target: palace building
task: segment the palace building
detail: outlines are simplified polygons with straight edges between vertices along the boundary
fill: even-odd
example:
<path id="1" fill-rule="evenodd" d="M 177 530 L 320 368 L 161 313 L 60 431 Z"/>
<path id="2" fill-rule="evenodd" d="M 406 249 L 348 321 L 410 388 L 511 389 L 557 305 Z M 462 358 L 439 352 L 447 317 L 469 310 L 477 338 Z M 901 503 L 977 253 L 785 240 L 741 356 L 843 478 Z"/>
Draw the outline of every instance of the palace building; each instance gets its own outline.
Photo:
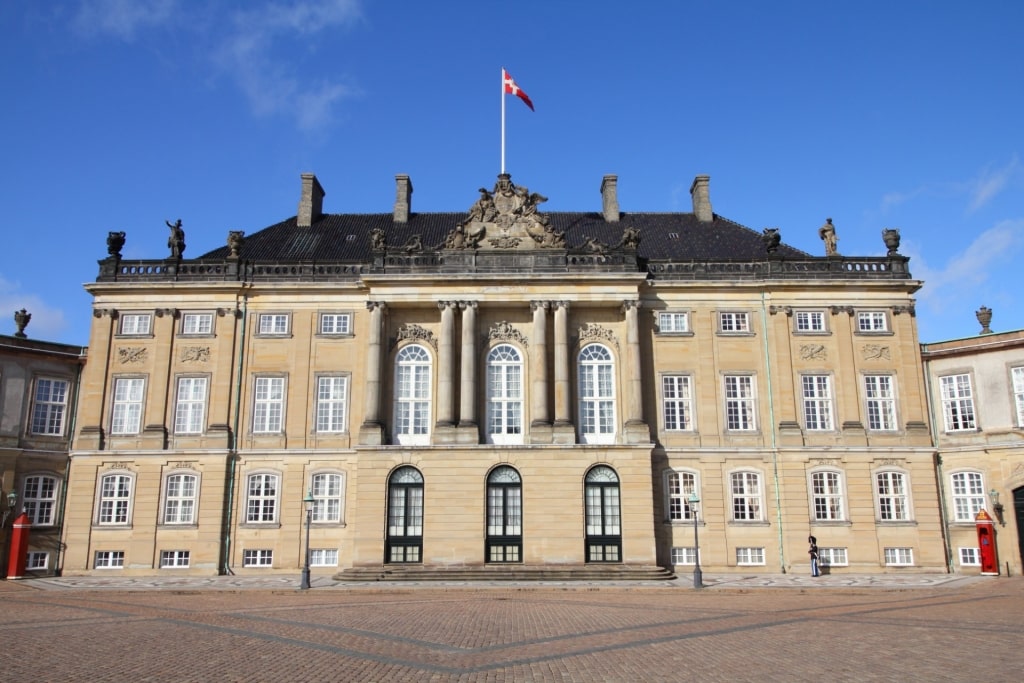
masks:
<path id="1" fill-rule="evenodd" d="M 412 180 L 399 174 L 393 211 L 373 214 L 323 213 L 324 191 L 313 174 L 303 174 L 297 215 L 253 232 L 231 231 L 223 247 L 189 259 L 181 222 L 171 225 L 168 257 L 130 261 L 120 256 L 126 233 L 112 233 L 91 292 L 94 318 L 68 478 L 64 573 L 176 571 L 190 574 L 295 572 L 308 558 L 316 574 L 358 579 L 417 577 L 666 577 L 700 567 L 713 572 L 809 572 L 808 535 L 816 536 L 823 564 L 831 572 L 945 571 L 944 530 L 913 297 L 922 284 L 911 276 L 895 230 L 884 231 L 885 257 L 853 257 L 836 254 L 832 221 L 821 227 L 827 255 L 816 257 L 786 245 L 777 229 L 752 230 L 712 212 L 708 176 L 693 180 L 691 213 L 620 211 L 616 176 L 604 176 L 594 211 L 543 212 L 544 197 L 500 174 L 493 188 L 467 192 L 466 210 L 441 213 L 414 212 Z"/>

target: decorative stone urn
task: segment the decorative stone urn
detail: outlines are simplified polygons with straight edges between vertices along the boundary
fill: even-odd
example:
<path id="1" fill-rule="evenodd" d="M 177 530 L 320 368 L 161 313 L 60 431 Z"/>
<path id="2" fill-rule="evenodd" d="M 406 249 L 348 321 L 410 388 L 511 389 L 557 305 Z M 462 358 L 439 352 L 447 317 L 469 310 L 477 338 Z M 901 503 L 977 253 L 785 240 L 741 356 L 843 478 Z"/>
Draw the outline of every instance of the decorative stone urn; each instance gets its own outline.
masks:
<path id="1" fill-rule="evenodd" d="M 900 234 L 899 229 L 893 229 L 887 228 L 882 231 L 883 240 L 888 250 L 888 256 L 897 255 L 900 244 Z"/>
<path id="2" fill-rule="evenodd" d="M 992 317 L 992 310 L 983 305 L 976 313 L 976 317 L 978 321 L 982 326 L 981 334 L 992 334 L 992 330 L 990 329 L 990 325 Z"/>

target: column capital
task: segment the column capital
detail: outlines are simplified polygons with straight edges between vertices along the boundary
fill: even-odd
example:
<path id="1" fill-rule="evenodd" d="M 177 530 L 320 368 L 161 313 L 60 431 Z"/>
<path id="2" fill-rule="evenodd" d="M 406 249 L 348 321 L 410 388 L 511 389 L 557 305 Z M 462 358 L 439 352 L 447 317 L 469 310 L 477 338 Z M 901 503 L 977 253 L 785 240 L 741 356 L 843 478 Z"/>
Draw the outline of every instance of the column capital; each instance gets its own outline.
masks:
<path id="1" fill-rule="evenodd" d="M 471 309 L 475 310 L 478 305 L 478 301 L 472 300 L 474 301 L 459 301 L 458 305 L 460 309 Z"/>
<path id="2" fill-rule="evenodd" d="M 549 301 L 530 301 L 531 310 L 535 311 L 539 309 L 546 309 L 550 308 L 551 302 Z"/>
<path id="3" fill-rule="evenodd" d="M 451 308 L 453 309 L 459 307 L 459 302 L 455 301 L 438 301 L 437 304 L 439 309 L 443 311 L 443 310 Z"/>
<path id="4" fill-rule="evenodd" d="M 624 300 L 622 303 L 623 312 L 633 309 L 639 309 L 643 306 L 640 300 Z"/>
<path id="5" fill-rule="evenodd" d="M 387 308 L 387 303 L 380 301 L 366 301 L 366 307 L 368 311 L 380 310 L 381 312 L 385 312 Z"/>
<path id="6" fill-rule="evenodd" d="M 554 301 L 550 302 L 553 308 L 558 309 L 568 310 L 570 306 L 570 302 L 562 300 L 563 301 Z"/>

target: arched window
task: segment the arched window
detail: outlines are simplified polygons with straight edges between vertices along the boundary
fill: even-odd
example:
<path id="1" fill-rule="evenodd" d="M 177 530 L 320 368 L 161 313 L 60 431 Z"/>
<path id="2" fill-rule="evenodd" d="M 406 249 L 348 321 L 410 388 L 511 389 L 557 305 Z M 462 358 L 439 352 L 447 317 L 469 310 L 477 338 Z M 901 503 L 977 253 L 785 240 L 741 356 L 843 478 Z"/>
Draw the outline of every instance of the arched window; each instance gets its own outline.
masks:
<path id="1" fill-rule="evenodd" d="M 811 474 L 812 519 L 816 521 L 840 521 L 845 519 L 844 514 L 842 476 L 838 471 L 816 471 Z"/>
<path id="2" fill-rule="evenodd" d="M 314 499 L 311 521 L 315 523 L 338 523 L 342 522 L 344 484 L 343 474 L 335 472 L 323 472 L 315 474 L 311 477 L 310 490 Z"/>
<path id="3" fill-rule="evenodd" d="M 615 434 L 615 404 L 614 365 L 612 355 L 608 348 L 599 344 L 589 344 L 581 350 L 578 357 L 578 386 L 580 433 L 582 443 L 613 443 Z"/>
<path id="4" fill-rule="evenodd" d="M 131 510 L 134 475 L 125 473 L 105 474 L 100 480 L 99 495 L 99 504 L 97 512 L 97 523 L 102 526 L 113 525 L 126 525 L 131 523 Z"/>
<path id="5" fill-rule="evenodd" d="M 501 344 L 492 349 L 487 357 L 487 442 L 498 444 L 523 444 L 523 366 L 522 355 L 513 345 Z"/>
<path id="6" fill-rule="evenodd" d="M 666 503 L 667 519 L 671 522 L 685 521 L 693 522 L 693 510 L 689 501 L 689 497 L 696 489 L 696 473 L 688 471 L 668 471 L 665 477 Z"/>
<path id="7" fill-rule="evenodd" d="M 522 487 L 520 474 L 510 466 L 500 466 L 490 473 L 487 480 L 487 532 L 485 549 L 487 562 L 522 562 Z"/>
<path id="8" fill-rule="evenodd" d="M 612 468 L 601 465 L 590 469 L 585 478 L 586 544 L 586 562 L 620 562 L 622 545 L 619 478 Z"/>
<path id="9" fill-rule="evenodd" d="M 49 526 L 55 524 L 55 506 L 57 498 L 58 480 L 55 476 L 42 475 L 25 476 L 22 495 L 22 511 L 28 515 L 29 521 L 33 526 Z"/>
<path id="10" fill-rule="evenodd" d="M 198 475 L 191 473 L 175 473 L 167 476 L 165 480 L 163 524 L 196 524 L 196 504 L 198 492 Z"/>
<path id="11" fill-rule="evenodd" d="M 958 522 L 974 522 L 978 512 L 985 508 L 985 492 L 982 475 L 978 472 L 956 472 L 951 475 L 952 492 L 954 507 L 954 519 Z"/>
<path id="12" fill-rule="evenodd" d="M 431 407 L 431 358 L 426 348 L 416 343 L 402 348 L 396 359 L 395 388 L 394 432 L 396 443 L 406 445 L 425 444 L 429 442 Z"/>
<path id="13" fill-rule="evenodd" d="M 731 473 L 731 487 L 732 517 L 733 521 L 763 521 L 763 501 L 762 496 L 763 492 L 760 473 L 751 471 L 741 471 Z"/>
<path id="14" fill-rule="evenodd" d="M 416 563 L 422 561 L 424 484 L 422 475 L 417 469 L 404 465 L 391 474 L 388 484 L 388 522 L 385 555 L 385 561 L 389 563 Z"/>
<path id="15" fill-rule="evenodd" d="M 876 490 L 878 509 L 878 518 L 882 521 L 906 521 L 911 519 L 908 495 L 908 483 L 906 474 L 896 471 L 884 471 L 876 473 Z"/>

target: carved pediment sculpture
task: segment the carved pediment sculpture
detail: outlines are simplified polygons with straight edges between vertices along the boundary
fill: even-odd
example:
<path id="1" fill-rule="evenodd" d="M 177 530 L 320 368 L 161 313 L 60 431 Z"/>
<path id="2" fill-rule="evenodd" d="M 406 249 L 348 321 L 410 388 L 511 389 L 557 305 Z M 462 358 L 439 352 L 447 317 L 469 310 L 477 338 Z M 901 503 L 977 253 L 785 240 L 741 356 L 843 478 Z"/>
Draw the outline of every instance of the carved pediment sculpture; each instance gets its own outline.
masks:
<path id="1" fill-rule="evenodd" d="M 542 195 L 514 185 L 509 174 L 500 174 L 492 192 L 480 187 L 480 196 L 470 208 L 465 221 L 455 226 L 446 236 L 444 249 L 496 249 L 500 250 L 546 248 L 565 248 L 565 234 L 551 227 L 549 217 L 538 211 L 538 206 L 548 199 Z"/>

